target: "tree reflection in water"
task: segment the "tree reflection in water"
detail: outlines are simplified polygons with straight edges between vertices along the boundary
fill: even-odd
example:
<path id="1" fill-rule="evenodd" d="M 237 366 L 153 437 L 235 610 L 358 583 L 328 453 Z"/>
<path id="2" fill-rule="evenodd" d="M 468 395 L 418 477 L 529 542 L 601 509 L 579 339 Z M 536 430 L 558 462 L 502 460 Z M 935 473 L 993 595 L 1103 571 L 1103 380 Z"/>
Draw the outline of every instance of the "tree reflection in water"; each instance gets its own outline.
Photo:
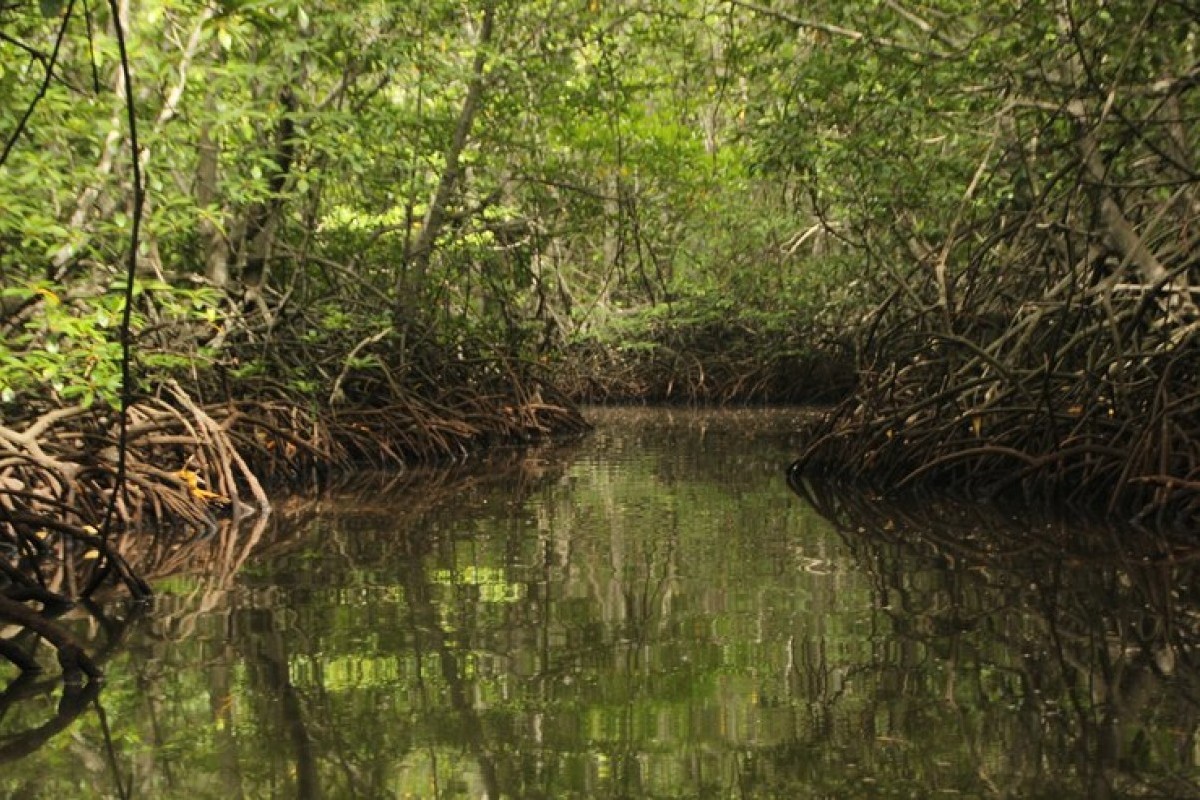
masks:
<path id="1" fill-rule="evenodd" d="M 1028 511 L 1006 518 L 994 507 L 935 501 L 900 505 L 836 487 L 804 483 L 792 486 L 837 527 L 871 582 L 892 627 L 893 643 L 874 666 L 896 694 L 929 698 L 937 687 L 921 684 L 938 674 L 943 701 L 962 710 L 960 734 L 968 741 L 991 737 L 1010 742 L 1000 787 L 981 770 L 979 777 L 999 795 L 1034 796 L 1055 767 L 1056 754 L 1068 754 L 1075 789 L 1085 797 L 1152 796 L 1168 798 L 1200 796 L 1197 769 L 1200 722 L 1200 550 L 1155 532 L 1037 518 Z M 894 699 L 885 696 L 883 704 L 895 708 Z"/>
<path id="2" fill-rule="evenodd" d="M 938 505 L 915 511 L 838 492 L 813 492 L 810 499 L 834 525 L 788 491 L 778 472 L 794 449 L 794 417 L 753 412 L 620 412 L 587 443 L 511 454 L 484 464 L 413 474 L 306 502 L 280 503 L 278 518 L 249 554 L 241 538 L 212 543 L 211 560 L 157 581 L 158 606 L 110 662 L 103 698 L 114 731 L 111 760 L 95 715 L 82 714 L 72 728 L 0 774 L 0 793 L 57 798 L 101 794 L 162 798 L 227 797 L 689 797 L 1197 797 L 1196 569 L 1184 550 L 1122 555 L 1080 526 L 1016 524 L 976 507 Z M 6 731 L 41 725 L 49 709 L 16 713 L 3 720 Z"/>

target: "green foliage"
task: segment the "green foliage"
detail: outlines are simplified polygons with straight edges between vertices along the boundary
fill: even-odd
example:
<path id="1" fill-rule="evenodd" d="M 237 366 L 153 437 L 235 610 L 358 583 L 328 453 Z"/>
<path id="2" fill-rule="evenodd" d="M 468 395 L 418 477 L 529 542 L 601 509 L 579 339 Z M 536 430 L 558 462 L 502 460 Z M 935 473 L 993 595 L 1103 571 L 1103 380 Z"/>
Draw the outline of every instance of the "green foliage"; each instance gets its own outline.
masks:
<path id="1" fill-rule="evenodd" d="M 520 355 L 555 344 L 577 324 L 592 325 L 614 305 L 633 306 L 699 290 L 759 297 L 795 280 L 785 269 L 770 282 L 746 275 L 794 224 L 768 204 L 746 208 L 751 150 L 723 134 L 738 111 L 723 107 L 730 84 L 725 65 L 696 60 L 720 43 L 722 22 L 684 1 L 677 10 L 632 14 L 595 5 L 577 9 L 549 1 L 498 10 L 498 39 L 489 49 L 483 108 L 460 158 L 467 171 L 456 186 L 428 273 L 415 276 L 407 266 L 441 173 L 476 52 L 475 30 L 449 2 L 408 8 L 380 2 L 350 7 L 333 2 L 220 5 L 152 0 L 133 5 L 129 23 L 149 200 L 144 257 L 183 293 L 201 273 L 238 302 L 246 265 L 259 253 L 271 254 L 266 286 L 303 308 L 300 322 L 275 333 L 326 353 L 332 365 L 313 376 L 310 361 L 264 363 L 254 350 L 214 355 L 231 361 L 234 374 L 271 374 L 306 387 L 328 382 L 339 356 L 389 322 L 397 307 L 415 308 L 451 342 L 467 329 Z M 5 166 L 0 198 L 10 212 L 0 224 L 0 267 L 16 287 L 54 276 L 45 287 L 56 295 L 89 296 L 115 280 L 129 231 L 125 196 L 128 162 L 119 101 L 102 87 L 80 103 L 72 88 L 109 75 L 116 56 L 110 22 L 100 20 L 91 42 L 69 36 L 61 62 L 66 81 L 51 83 L 24 141 Z M 108 392 L 116 341 L 99 312 L 78 311 L 84 329 L 66 331 L 79 356 L 56 361 L 52 384 L 88 396 Z M 28 66 L 9 53 L 0 81 L 11 114 L 31 97 L 16 75 Z M 5 373 L 15 393 L 49 368 L 36 358 Z M 225 347 L 256 339 L 255 320 L 230 315 Z M 43 43 L 54 33 L 50 19 L 26 14 L 18 34 Z M 176 341 L 176 354 L 189 358 L 208 333 Z M 7 361 L 24 360 L 26 340 L 9 339 Z M 748 243 L 756 223 L 774 215 L 779 223 Z M 319 310 L 327 305 L 342 310 L 338 319 Z"/>
<path id="2" fill-rule="evenodd" d="M 1001 216 L 1061 176 L 1075 130 L 1046 108 L 1061 107 L 1064 42 L 1080 52 L 1094 86 L 1148 85 L 1179 74 L 1194 49 L 1183 10 L 1124 2 L 1080 5 L 1071 42 L 1066 42 L 1057 5 L 1037 1 L 1010 11 L 941 0 L 914 6 L 865 2 L 807 4 L 802 19 L 766 6 L 714 8 L 689 0 L 640 7 L 550 0 L 496 6 L 496 36 L 480 46 L 480 13 L 443 0 L 422 4 L 317 0 L 212 5 L 194 0 L 143 0 L 130 5 L 129 35 L 148 199 L 142 266 L 184 294 L 201 278 L 223 294 L 220 361 L 269 376 L 310 366 L 304 345 L 323 338 L 333 363 L 382 326 L 430 325 L 452 342 L 465 326 L 521 356 L 539 353 L 637 310 L 697 298 L 730 298 L 737 313 L 792 313 L 803 324 L 844 325 L 887 295 L 880 277 L 946 245 L 951 269 L 960 269 L 969 248 L 961 232 L 982 219 Z M 115 281 L 127 247 L 129 157 L 111 20 L 99 9 L 89 42 L 83 25 L 70 26 L 55 76 L 0 173 L 0 278 L 6 287 L 42 286 L 59 297 L 90 297 Z M 483 63 L 481 103 L 466 135 L 426 269 L 413 269 L 415 248 L 443 177 L 476 64 Z M 11 132 L 34 94 L 43 65 L 21 48 L 0 50 L 0 132 Z M 6 34 L 40 52 L 50 51 L 65 6 L 45 3 L 3 11 Z M 54 367 L 63 388 L 79 377 L 81 395 L 109 391 L 85 375 L 90 358 L 111 364 L 112 329 L 94 323 L 78 334 L 80 355 Z M 1135 175 L 1139 161 L 1117 136 L 1105 152 L 1114 182 Z M 208 337 L 208 321 L 194 318 L 193 334 L 173 343 L 175 354 L 189 358 Z M 48 368 L 41 362 L 5 373 L 23 387 Z M 324 306 L 341 308 L 350 322 L 317 331 Z M 24 359 L 29 341 L 8 337 L 5 360 Z M 1024 152 L 1012 142 L 1037 141 L 1036 151 Z M 275 341 L 268 360 L 259 343 Z M 620 323 L 601 338 L 620 338 Z"/>
<path id="3" fill-rule="evenodd" d="M 108 302 L 99 302 L 93 312 L 83 315 L 62 303 L 47 287 L 5 289 L 0 295 L 26 302 L 41 297 L 46 299 L 39 304 L 43 312 L 23 325 L 5 342 L 0 342 L 0 401 L 10 403 L 47 392 L 62 401 L 90 406 L 98 397 L 107 402 L 116 401 L 120 388 L 120 346 L 109 334 L 119 318 L 119 297 L 106 298 Z"/>
<path id="4" fill-rule="evenodd" d="M 117 330 L 121 319 L 124 292 L 119 282 L 102 295 L 61 298 L 45 283 L 0 289 L 0 298 L 14 302 L 27 309 L 23 320 L 0 345 L 0 402 L 7 404 L 39 404 L 45 401 L 90 406 L 96 401 L 112 406 L 118 405 L 121 385 L 121 348 Z M 154 342 L 170 338 L 170 331 L 204 320 L 211 325 L 216 321 L 215 294 L 207 288 L 177 289 L 156 281 L 136 283 L 134 295 L 141 309 L 153 309 L 157 332 L 150 335 L 146 310 L 135 312 L 131 319 L 131 336 L 147 345 L 136 357 L 149 374 L 140 389 L 150 389 L 160 376 L 192 365 L 192 359 L 172 348 L 163 350 L 153 347 Z"/>

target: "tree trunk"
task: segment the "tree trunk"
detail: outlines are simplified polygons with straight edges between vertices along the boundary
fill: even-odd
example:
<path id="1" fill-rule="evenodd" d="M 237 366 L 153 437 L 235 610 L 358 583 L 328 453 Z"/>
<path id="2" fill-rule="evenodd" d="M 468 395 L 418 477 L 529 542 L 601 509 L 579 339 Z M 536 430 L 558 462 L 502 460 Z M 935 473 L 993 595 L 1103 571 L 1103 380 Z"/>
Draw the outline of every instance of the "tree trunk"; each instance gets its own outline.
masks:
<path id="1" fill-rule="evenodd" d="M 467 144 L 475 117 L 482 104 L 485 80 L 485 69 L 488 47 L 493 37 L 495 14 L 495 2 L 488 2 L 485 7 L 467 91 L 449 146 L 445 154 L 445 166 L 426 214 L 422 227 L 410 252 L 406 254 L 406 268 L 397 287 L 397 317 L 405 312 L 404 299 L 412 295 L 405 285 L 411 269 L 413 281 L 418 282 L 425 277 L 435 243 L 445 222 L 447 205 L 462 175 L 461 156 Z"/>

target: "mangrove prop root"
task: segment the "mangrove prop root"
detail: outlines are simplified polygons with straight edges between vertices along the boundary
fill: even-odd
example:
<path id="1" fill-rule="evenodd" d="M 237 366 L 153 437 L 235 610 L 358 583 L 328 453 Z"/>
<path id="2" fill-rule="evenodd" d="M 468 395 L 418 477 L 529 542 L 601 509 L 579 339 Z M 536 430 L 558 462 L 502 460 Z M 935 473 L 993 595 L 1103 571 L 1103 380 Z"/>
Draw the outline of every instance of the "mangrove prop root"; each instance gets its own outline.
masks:
<path id="1" fill-rule="evenodd" d="M 889 351 L 878 369 L 864 369 L 856 396 L 840 405 L 814 433 L 795 469 L 844 476 L 890 493 L 940 486 L 956 488 L 968 495 L 990 497 L 1013 491 L 1026 497 L 1091 507 L 1144 520 L 1193 527 L 1200 521 L 1200 360 L 1200 338 L 1194 332 L 1137 324 L 1135 307 L 1127 308 L 1109 321 L 1095 305 L 1070 308 L 1048 301 L 1014 310 L 1006 333 L 989 337 L 976 320 L 960 319 L 960 332 L 951 337 L 923 326 L 921 320 L 901 320 L 888 332 Z"/>
<path id="2" fill-rule="evenodd" d="M 893 239 L 861 252 L 866 267 L 887 280 L 892 297 L 875 314 L 861 344 L 859 389 L 815 434 L 800 462 L 801 468 L 861 480 L 886 493 L 950 486 L 973 496 L 1012 492 L 1186 530 L 1200 529 L 1200 174 L 1195 167 L 1196 140 L 1179 126 L 1177 109 L 1196 107 L 1198 84 L 1192 80 L 1163 83 L 1161 96 L 1143 96 L 1129 85 L 1102 79 L 1069 54 L 1057 70 L 1067 102 L 1005 108 L 994 144 L 996 157 L 978 172 L 1012 195 L 986 203 L 969 188 L 940 240 L 926 241 L 931 228 L 902 213 L 894 220 Z M 1015 135 L 1020 130 L 1055 131 L 1056 145 L 1040 136 Z"/>
<path id="3" fill-rule="evenodd" d="M 1103 228 L 1065 226 L 1060 220 L 1103 219 L 1090 213 L 1086 190 L 1025 209 L 1022 223 L 957 243 L 971 260 L 953 288 L 958 301 L 946 308 L 929 264 L 919 264 L 903 277 L 905 301 L 882 306 L 863 346 L 858 389 L 813 432 L 796 469 L 848 478 L 890 493 L 949 486 L 976 498 L 1015 492 L 1028 498 L 1100 509 L 1109 514 L 1194 530 L 1200 525 L 1200 325 L 1193 301 L 1200 263 L 1200 236 L 1161 242 L 1160 258 L 1175 268 L 1149 284 L 1125 252 L 1105 238 Z M 1141 217 L 1167 219 L 1180 230 L 1200 229 L 1200 181 L 1185 187 L 1190 202 L 1160 207 L 1150 195 L 1131 195 L 1129 208 Z"/>
<path id="4" fill-rule="evenodd" d="M 494 384 L 468 389 L 466 381 L 448 382 L 454 389 L 434 390 L 441 382 L 430 379 L 426 391 L 394 394 L 384 401 L 318 414 L 286 396 L 202 404 L 175 382 L 165 384 L 159 396 L 143 398 L 128 409 L 127 478 L 116 501 L 116 534 L 106 540 L 97 534 L 116 475 L 116 423 L 112 412 L 77 408 L 49 410 L 19 426 L 0 424 L 0 570 L 11 571 L 10 579 L 57 590 L 86 585 L 89 594 L 101 580 L 113 576 L 137 598 L 150 590 L 136 575 L 136 563 L 147 548 L 139 542 L 167 539 L 176 544 L 209 534 L 220 517 L 265 514 L 270 510 L 267 487 L 308 485 L 331 472 L 363 467 L 400 468 L 415 461 L 455 459 L 488 443 L 529 441 L 587 428 L 578 411 L 549 385 L 512 366 L 495 370 Z"/>
<path id="5" fill-rule="evenodd" d="M 587 427 L 576 408 L 523 362 L 492 361 L 411 368 L 403 382 L 385 373 L 387 391 L 379 393 L 378 376 L 346 372 L 341 392 L 359 394 L 358 403 L 323 413 L 284 392 L 257 391 L 253 385 L 240 387 L 250 399 L 203 403 L 174 381 L 166 381 L 155 396 L 141 398 L 126 409 L 125 477 L 113 502 L 114 524 L 108 537 L 99 534 L 117 479 L 118 413 L 100 408 L 49 408 L 21 420 L 0 421 L 0 580 L 0 615 L 52 645 L 69 680 L 98 675 L 85 652 L 47 614 L 63 610 L 114 582 L 137 600 L 152 592 L 144 576 L 178 568 L 215 541 L 223 551 L 217 562 L 237 569 L 262 534 L 213 536 L 224 518 L 264 520 L 271 509 L 267 488 L 310 486 L 332 474 L 367 467 L 398 469 L 416 461 L 456 460 L 488 443 L 533 441 Z M 10 639 L 0 641 L 0 653 L 22 669 L 34 669 L 36 661 Z"/>
<path id="6" fill-rule="evenodd" d="M 0 617 L 15 623 L 36 634 L 56 649 L 65 683 L 81 683 L 85 675 L 89 679 L 101 678 L 101 672 L 84 650 L 64 629 L 42 614 L 33 610 L 22 603 L 0 594 Z M 28 667 L 28 662 L 19 662 L 17 666 Z"/>
<path id="7" fill-rule="evenodd" d="M 0 438 L 0 543 L 10 568 L 27 577 L 26 584 L 55 588 L 90 584 L 98 575 L 114 575 L 136 598 L 150 592 L 121 554 L 120 542 L 129 530 L 210 529 L 215 516 L 234 502 L 249 506 L 240 496 L 251 483 L 233 479 L 228 467 L 233 449 L 225 433 L 193 406 L 173 406 L 151 399 L 130 408 L 129 462 L 132 470 L 116 501 L 117 534 L 107 540 L 97 535 L 116 474 L 116 426 L 112 416 L 99 411 L 52 410 L 30 421 L 21 429 L 4 426 Z"/>

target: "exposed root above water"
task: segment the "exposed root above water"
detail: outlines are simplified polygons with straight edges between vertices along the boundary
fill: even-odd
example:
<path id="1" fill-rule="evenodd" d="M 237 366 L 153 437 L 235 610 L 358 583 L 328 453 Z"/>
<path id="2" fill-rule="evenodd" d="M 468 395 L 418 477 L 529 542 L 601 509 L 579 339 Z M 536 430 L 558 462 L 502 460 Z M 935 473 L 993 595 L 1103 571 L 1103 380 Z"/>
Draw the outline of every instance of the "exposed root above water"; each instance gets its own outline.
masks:
<path id="1" fill-rule="evenodd" d="M 0 424 L 0 616 L 41 637 L 57 650 L 65 675 L 99 675 L 83 651 L 52 618 L 114 578 L 135 599 L 151 594 L 143 575 L 164 563 L 173 563 L 214 534 L 222 517 L 264 516 L 271 510 L 266 487 L 295 488 L 319 484 L 328 474 L 367 467 L 397 470 L 416 462 L 456 459 L 487 444 L 532 441 L 587 428 L 580 414 L 545 382 L 515 379 L 487 391 L 466 387 L 393 394 L 386 402 L 318 411 L 282 391 L 260 392 L 258 398 L 202 403 L 175 382 L 168 382 L 153 396 L 141 398 L 128 409 L 124 477 L 118 492 L 118 413 L 96 407 L 51 408 L 29 418 Z M 24 669 L 35 669 L 38 662 L 0 637 L 0 654 Z"/>
<path id="2" fill-rule="evenodd" d="M 858 391 L 819 428 L 797 464 L 799 471 L 837 474 L 890 493 L 948 488 L 973 497 L 1016 493 L 1028 499 L 1099 508 L 1110 514 L 1194 530 L 1200 527 L 1200 316 L 1197 304 L 1200 263 L 1200 183 L 1193 178 L 1170 199 L 1143 188 L 1125 195 L 1125 213 L 1118 220 L 1102 188 L 1084 176 L 1077 191 L 1044 196 L 1009 219 L 990 219 L 902 275 L 893 271 L 896 291 L 876 312 L 863 345 Z M 970 259 L 957 276 L 937 268 L 941 257 L 956 246 Z M 1147 159 L 1147 187 L 1167 180 Z M 1181 231 L 1179 237 L 1142 238 L 1159 229 Z M 1139 234 L 1130 220 L 1149 220 Z"/>
<path id="3" fill-rule="evenodd" d="M 1200 518 L 1200 391 L 1194 377 L 1200 373 L 1200 343 L 1193 333 L 1181 338 L 1155 329 L 1136 330 L 1133 307 L 1111 323 L 1100 314 L 1046 306 L 1018 312 L 1015 324 L 999 337 L 988 340 L 978 324 L 966 323 L 953 335 L 933 330 L 888 332 L 900 357 L 862 373 L 859 394 L 844 403 L 819 427 L 796 467 L 800 471 L 838 474 L 891 494 L 937 487 L 983 498 L 1014 493 L 1029 499 L 1102 509 L 1108 513 L 1194 529 Z"/>

